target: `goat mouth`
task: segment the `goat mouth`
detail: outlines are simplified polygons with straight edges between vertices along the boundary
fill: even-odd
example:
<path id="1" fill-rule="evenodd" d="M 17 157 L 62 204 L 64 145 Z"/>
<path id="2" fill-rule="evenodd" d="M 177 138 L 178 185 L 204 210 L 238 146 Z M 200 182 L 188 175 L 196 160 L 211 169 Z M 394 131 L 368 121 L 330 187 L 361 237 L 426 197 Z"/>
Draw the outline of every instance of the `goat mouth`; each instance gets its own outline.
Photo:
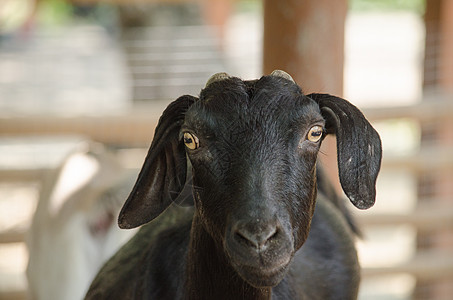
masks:
<path id="1" fill-rule="evenodd" d="M 248 265 L 240 264 L 234 265 L 235 268 L 244 281 L 257 288 L 270 287 L 276 286 L 285 276 L 291 260 L 291 257 L 286 257 L 288 258 L 281 259 L 280 262 L 270 265 L 265 265 L 261 264 L 257 266 Z"/>

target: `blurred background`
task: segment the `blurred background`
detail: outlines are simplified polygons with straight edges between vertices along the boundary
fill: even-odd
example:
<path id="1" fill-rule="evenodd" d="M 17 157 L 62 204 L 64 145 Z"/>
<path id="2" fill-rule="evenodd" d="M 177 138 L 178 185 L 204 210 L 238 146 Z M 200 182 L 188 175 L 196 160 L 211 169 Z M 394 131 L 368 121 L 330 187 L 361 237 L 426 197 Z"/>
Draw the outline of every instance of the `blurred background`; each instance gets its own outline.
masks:
<path id="1" fill-rule="evenodd" d="M 110 0 L 0 0 L 0 299 L 77 299 L 81 299 L 91 280 L 104 261 L 134 233 L 116 229 L 116 216 L 129 191 L 144 158 L 159 116 L 168 103 L 183 94 L 197 95 L 211 74 L 224 71 L 244 79 L 253 79 L 277 69 L 288 71 L 306 92 L 323 92 L 343 96 L 361 109 L 381 134 L 384 150 L 383 166 L 378 180 L 376 205 L 366 212 L 351 209 L 363 228 L 363 238 L 357 240 L 363 278 L 359 299 L 452 299 L 453 291 L 453 0 L 299 0 L 150 0 L 132 1 Z M 336 180 L 335 140 L 328 140 L 321 156 L 332 178 Z"/>

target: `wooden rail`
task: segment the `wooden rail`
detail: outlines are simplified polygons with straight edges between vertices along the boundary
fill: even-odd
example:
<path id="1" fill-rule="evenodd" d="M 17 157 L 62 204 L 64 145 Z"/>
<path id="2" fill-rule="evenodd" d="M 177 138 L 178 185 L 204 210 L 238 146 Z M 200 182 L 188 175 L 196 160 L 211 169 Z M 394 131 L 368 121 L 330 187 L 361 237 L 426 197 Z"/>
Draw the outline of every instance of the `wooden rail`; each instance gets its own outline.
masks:
<path id="1" fill-rule="evenodd" d="M 368 119 L 372 121 L 379 121 L 393 119 L 415 119 L 421 122 L 426 121 L 438 120 L 444 118 L 450 118 L 453 114 L 453 99 L 451 99 L 451 95 L 439 95 L 435 96 L 428 96 L 422 101 L 411 105 L 388 107 L 381 107 L 367 108 L 362 110 Z"/>
<path id="2" fill-rule="evenodd" d="M 159 101 L 151 103 L 137 105 L 124 111 L 106 115 L 100 114 L 96 116 L 83 116 L 63 117 L 55 115 L 46 115 L 42 114 L 10 117 L 6 116 L 0 116 L 0 136 L 35 135 L 48 135 L 77 134 L 87 136 L 93 140 L 109 144 L 128 146 L 148 146 L 150 142 L 159 117 L 169 101 Z M 433 120 L 453 115 L 453 101 L 444 99 L 427 103 L 422 102 L 413 106 L 404 106 L 388 108 L 372 108 L 364 109 L 364 113 L 370 120 L 375 121 L 387 119 L 398 119 L 411 118 L 419 120 Z M 383 162 L 385 167 L 421 169 L 442 167 L 446 166 L 450 168 L 453 164 L 453 149 L 435 149 L 437 155 L 433 155 L 433 150 L 427 149 L 415 155 L 386 157 Z"/>
<path id="3" fill-rule="evenodd" d="M 47 173 L 54 169 L 49 167 L 50 168 L 34 168 L 18 169 L 0 168 L 0 182 L 6 183 L 7 182 L 39 182 Z"/>
<path id="4" fill-rule="evenodd" d="M 384 152 L 384 157 L 382 163 L 382 168 L 389 169 L 406 169 L 411 171 L 414 173 L 420 173 L 438 170 L 453 169 L 453 147 L 435 148 L 430 149 L 425 147 L 418 152 L 405 155 L 386 155 Z"/>
<path id="5" fill-rule="evenodd" d="M 376 267 L 364 268 L 361 274 L 365 277 L 382 276 L 405 273 L 405 274 L 409 274 L 415 277 L 419 280 L 436 280 L 448 278 L 453 278 L 453 256 L 449 253 L 432 251 L 432 252 L 417 253 L 413 258 L 406 262 L 388 267 Z"/>
<path id="6" fill-rule="evenodd" d="M 15 228 L 2 232 L 0 232 L 0 244 L 17 243 L 25 242 L 25 239 L 28 228 L 24 227 L 20 226 L 22 227 Z"/>
<path id="7" fill-rule="evenodd" d="M 138 105 L 131 109 L 114 114 L 106 115 L 100 114 L 96 116 L 91 115 L 64 117 L 56 115 L 48 115 L 40 114 L 12 117 L 4 116 L 0 116 L 0 136 L 5 137 L 41 135 L 47 136 L 56 135 L 78 135 L 85 136 L 94 141 L 112 145 L 123 146 L 148 146 L 151 141 L 157 121 L 168 102 L 153 102 L 152 104 L 146 105 Z"/>
<path id="8" fill-rule="evenodd" d="M 23 300 L 27 299 L 27 293 L 25 288 L 16 290 L 8 291 L 0 291 L 0 300 Z"/>
<path id="9" fill-rule="evenodd" d="M 428 205 L 426 204 L 420 205 L 412 212 L 404 213 L 373 213 L 372 211 L 359 213 L 355 215 L 359 223 L 365 226 L 391 226 L 408 225 L 420 230 L 432 230 L 446 228 L 453 228 L 453 209 L 447 205 Z M 441 200 L 434 200 L 430 200 L 428 201 L 420 201 L 423 203 L 440 203 L 438 202 L 449 203 Z"/>

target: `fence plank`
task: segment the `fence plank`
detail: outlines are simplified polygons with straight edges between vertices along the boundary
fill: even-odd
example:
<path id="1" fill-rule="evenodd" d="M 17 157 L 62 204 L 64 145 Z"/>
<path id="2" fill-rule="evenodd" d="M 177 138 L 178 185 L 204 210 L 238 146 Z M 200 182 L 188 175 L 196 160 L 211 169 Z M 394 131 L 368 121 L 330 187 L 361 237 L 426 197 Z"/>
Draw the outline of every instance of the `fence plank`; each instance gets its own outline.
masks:
<path id="1" fill-rule="evenodd" d="M 430 149 L 425 147 L 417 153 L 405 155 L 384 155 L 382 163 L 382 169 L 408 169 L 415 173 L 427 172 L 444 169 L 449 169 L 453 168 L 453 147 L 433 148 Z"/>
<path id="2" fill-rule="evenodd" d="M 10 230 L 2 232 L 0 232 L 0 244 L 14 243 L 18 243 L 25 242 L 25 239 L 28 228 L 22 227 L 20 228 L 14 228 Z"/>
<path id="3" fill-rule="evenodd" d="M 367 118 L 372 121 L 379 121 L 393 119 L 411 118 L 419 120 L 420 122 L 440 119 L 445 118 L 450 118 L 453 114 L 453 99 L 451 99 L 451 95 L 438 95 L 436 96 L 432 96 L 426 97 L 428 101 L 424 101 L 406 106 L 384 107 L 375 107 L 362 109 Z"/>
<path id="4" fill-rule="evenodd" d="M 423 252 L 416 254 L 414 258 L 406 262 L 392 266 L 384 267 L 373 267 L 363 268 L 362 273 L 364 277 L 380 276 L 391 275 L 401 273 L 406 273 L 414 276 L 419 280 L 432 280 L 449 278 L 453 278 L 453 258 L 450 252 L 448 253 L 436 251 L 431 251 L 427 252 Z"/>
<path id="5" fill-rule="evenodd" d="M 422 205 L 420 204 L 415 211 L 408 213 L 378 213 L 366 212 L 358 214 L 356 216 L 360 224 L 367 226 L 386 226 L 409 225 L 421 230 L 432 230 L 440 228 L 449 228 L 453 227 L 453 210 L 448 205 L 430 205 L 426 204 Z"/>
<path id="6" fill-rule="evenodd" d="M 45 135 L 80 135 L 88 137 L 94 141 L 121 146 L 149 146 L 157 121 L 168 102 L 155 102 L 144 106 L 138 105 L 129 110 L 108 115 L 101 114 L 94 116 L 89 115 L 66 117 L 55 115 L 46 115 L 42 114 L 30 115 L 16 117 L 0 116 L 0 136 L 4 136 Z"/>

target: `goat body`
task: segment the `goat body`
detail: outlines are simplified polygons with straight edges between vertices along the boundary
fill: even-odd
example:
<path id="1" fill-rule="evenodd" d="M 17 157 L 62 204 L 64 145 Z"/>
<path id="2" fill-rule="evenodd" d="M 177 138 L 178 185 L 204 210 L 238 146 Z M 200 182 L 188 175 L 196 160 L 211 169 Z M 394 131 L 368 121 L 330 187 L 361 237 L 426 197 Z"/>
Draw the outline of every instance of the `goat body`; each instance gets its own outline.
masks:
<path id="1" fill-rule="evenodd" d="M 337 137 L 340 182 L 346 194 L 354 205 L 362 209 L 372 206 L 375 199 L 375 184 L 381 161 L 381 146 L 379 136 L 358 109 L 344 99 L 324 94 L 304 95 L 288 74 L 277 71 L 258 80 L 246 81 L 223 74 L 214 75 L 198 97 L 181 96 L 165 110 L 160 120 L 147 157 L 135 185 L 120 214 L 119 225 L 123 228 L 133 228 L 151 221 L 102 268 L 90 287 L 85 299 L 357 299 L 359 280 L 359 268 L 354 242 L 353 224 L 342 204 L 331 191 L 316 163 L 319 148 L 324 134 L 335 133 Z M 170 204 L 182 201 L 194 203 L 194 209 Z M 187 178 L 191 181 L 192 191 L 183 188 Z"/>

